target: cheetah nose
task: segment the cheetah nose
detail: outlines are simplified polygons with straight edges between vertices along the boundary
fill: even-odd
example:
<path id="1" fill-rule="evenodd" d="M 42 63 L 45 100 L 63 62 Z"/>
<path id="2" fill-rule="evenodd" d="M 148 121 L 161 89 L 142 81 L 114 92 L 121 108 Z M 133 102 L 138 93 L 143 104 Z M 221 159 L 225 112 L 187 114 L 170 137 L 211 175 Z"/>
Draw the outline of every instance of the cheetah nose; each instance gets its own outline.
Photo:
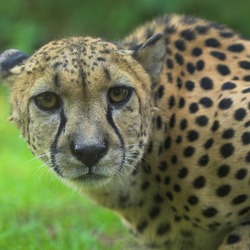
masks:
<path id="1" fill-rule="evenodd" d="M 106 142 L 102 143 L 90 144 L 75 144 L 73 141 L 71 144 L 71 151 L 74 156 L 80 161 L 85 164 L 89 168 L 95 165 L 101 158 L 105 156 L 108 150 L 107 144 Z"/>

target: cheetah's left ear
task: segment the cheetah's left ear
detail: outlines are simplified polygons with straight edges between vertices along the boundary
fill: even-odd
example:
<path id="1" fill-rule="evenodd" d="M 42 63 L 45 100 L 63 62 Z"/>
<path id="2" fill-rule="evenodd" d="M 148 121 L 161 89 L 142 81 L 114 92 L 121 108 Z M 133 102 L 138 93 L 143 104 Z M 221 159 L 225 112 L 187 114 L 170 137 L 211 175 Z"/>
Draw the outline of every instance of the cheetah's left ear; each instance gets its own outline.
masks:
<path id="1" fill-rule="evenodd" d="M 159 34 L 154 35 L 151 37 L 144 43 L 138 48 L 135 50 L 133 54 L 134 58 L 138 60 L 143 66 L 147 72 L 151 75 L 152 79 L 157 79 L 161 71 L 163 64 L 165 56 L 166 48 L 165 40 L 163 34 L 161 33 L 157 33 Z"/>
<path id="2" fill-rule="evenodd" d="M 0 54 L 0 80 L 2 80 L 7 83 L 11 83 L 15 80 L 15 76 L 19 74 L 20 72 L 20 68 L 16 66 L 20 66 L 29 56 L 20 51 L 13 49 L 8 49 L 10 50 L 6 50 L 4 53 Z"/>

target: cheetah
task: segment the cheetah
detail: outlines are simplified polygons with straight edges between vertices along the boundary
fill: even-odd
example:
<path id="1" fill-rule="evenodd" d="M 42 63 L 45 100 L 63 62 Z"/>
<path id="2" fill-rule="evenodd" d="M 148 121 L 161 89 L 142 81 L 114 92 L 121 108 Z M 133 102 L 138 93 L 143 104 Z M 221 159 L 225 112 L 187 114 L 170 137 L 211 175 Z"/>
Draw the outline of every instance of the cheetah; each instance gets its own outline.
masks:
<path id="1" fill-rule="evenodd" d="M 193 17 L 170 14 L 158 18 L 137 29 L 123 40 L 115 42 L 108 42 L 103 39 L 91 37 L 72 37 L 48 43 L 30 56 L 14 49 L 7 50 L 0 55 L 0 75 L 3 82 L 10 86 L 11 94 L 10 100 L 12 109 L 10 119 L 18 127 L 33 153 L 41 158 L 58 177 L 69 186 L 119 215 L 129 230 L 145 247 L 163 250 L 218 250 L 250 249 L 250 115 L 250 41 L 229 28 L 212 22 Z"/>

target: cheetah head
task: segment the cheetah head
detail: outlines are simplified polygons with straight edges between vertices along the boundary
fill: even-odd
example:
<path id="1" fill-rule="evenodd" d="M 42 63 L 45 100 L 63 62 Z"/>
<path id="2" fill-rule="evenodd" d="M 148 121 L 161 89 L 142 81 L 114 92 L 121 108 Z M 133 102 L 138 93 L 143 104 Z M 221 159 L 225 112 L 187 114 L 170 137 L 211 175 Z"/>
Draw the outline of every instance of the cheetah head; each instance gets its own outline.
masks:
<path id="1" fill-rule="evenodd" d="M 23 137 L 28 143 L 32 152 L 46 163 L 61 178 L 69 183 L 91 188 L 101 187 L 104 183 L 109 184 L 113 178 L 125 178 L 135 170 L 142 156 L 147 143 L 150 132 L 153 106 L 151 88 L 152 82 L 159 76 L 165 53 L 165 44 L 161 33 L 152 37 L 143 44 L 138 46 L 134 49 L 122 49 L 116 45 L 99 39 L 88 37 L 74 37 L 48 43 L 32 55 L 28 56 L 18 50 L 7 50 L 0 57 L 0 76 L 3 82 L 7 82 L 11 89 L 11 102 L 12 112 L 10 118 L 20 130 Z"/>

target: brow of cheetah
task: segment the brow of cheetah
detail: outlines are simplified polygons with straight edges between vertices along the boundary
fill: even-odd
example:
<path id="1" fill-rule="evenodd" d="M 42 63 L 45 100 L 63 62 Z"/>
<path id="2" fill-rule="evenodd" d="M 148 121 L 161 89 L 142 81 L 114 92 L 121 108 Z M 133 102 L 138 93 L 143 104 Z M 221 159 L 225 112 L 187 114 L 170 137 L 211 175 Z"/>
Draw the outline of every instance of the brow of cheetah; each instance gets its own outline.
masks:
<path id="1" fill-rule="evenodd" d="M 34 154 L 41 157 L 62 181 L 119 214 L 132 233 L 146 246 L 158 249 L 188 250 L 195 249 L 209 250 L 220 249 L 250 249 L 250 155 L 250 42 L 229 28 L 196 18 L 176 15 L 167 15 L 146 24 L 121 41 L 114 43 L 91 37 L 74 37 L 48 43 L 32 55 L 28 56 L 17 50 L 6 50 L 0 57 L 0 71 L 1 79 L 10 85 L 12 110 L 10 119 L 16 124 Z"/>

